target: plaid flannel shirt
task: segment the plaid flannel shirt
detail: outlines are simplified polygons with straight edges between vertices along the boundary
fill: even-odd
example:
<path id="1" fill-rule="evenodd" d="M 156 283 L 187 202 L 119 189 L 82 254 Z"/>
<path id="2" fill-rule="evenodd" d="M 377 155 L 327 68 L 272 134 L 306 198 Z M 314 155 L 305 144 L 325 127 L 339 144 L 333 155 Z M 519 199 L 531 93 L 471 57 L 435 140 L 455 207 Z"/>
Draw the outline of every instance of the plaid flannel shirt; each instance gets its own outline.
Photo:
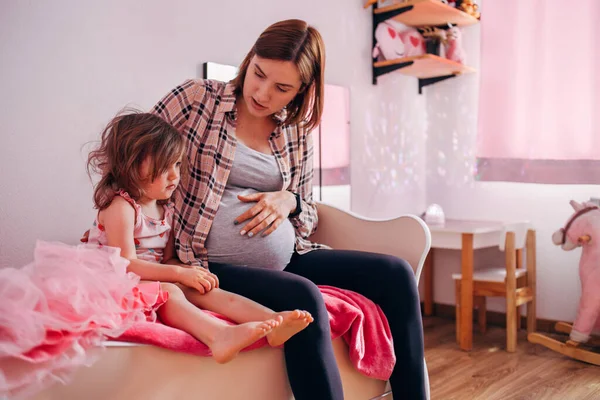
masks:
<path id="1" fill-rule="evenodd" d="M 236 142 L 234 134 L 236 117 L 234 86 L 230 83 L 208 80 L 188 80 L 172 90 L 155 105 L 152 112 L 174 126 L 187 140 L 187 170 L 175 194 L 175 215 L 174 222 L 175 246 L 179 259 L 185 264 L 208 267 L 208 259 L 205 242 L 220 203 L 232 165 L 235 152 Z M 323 245 L 312 243 L 307 239 L 317 228 L 317 210 L 312 198 L 313 162 L 313 151 L 312 136 L 300 125 L 282 125 L 286 115 L 284 110 L 275 116 L 277 127 L 270 137 L 269 142 L 283 178 L 283 189 L 296 193 L 302 197 L 302 211 L 298 216 L 290 218 L 296 234 L 295 249 L 301 255 L 314 249 L 327 248 Z"/>

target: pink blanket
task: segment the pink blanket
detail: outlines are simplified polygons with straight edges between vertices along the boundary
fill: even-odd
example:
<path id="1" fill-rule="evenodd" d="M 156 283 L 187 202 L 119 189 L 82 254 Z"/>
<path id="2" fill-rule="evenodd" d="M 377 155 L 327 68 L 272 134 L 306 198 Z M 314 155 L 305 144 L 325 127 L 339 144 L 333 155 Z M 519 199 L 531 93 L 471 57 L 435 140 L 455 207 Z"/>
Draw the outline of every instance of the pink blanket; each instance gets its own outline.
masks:
<path id="1" fill-rule="evenodd" d="M 389 379 L 396 361 L 391 334 L 387 320 L 380 308 L 374 303 L 365 297 L 354 292 L 327 286 L 319 286 L 324 298 L 330 319 L 332 340 L 341 336 L 349 347 L 350 360 L 358 371 L 369 377 L 384 380 Z M 139 322 L 125 332 L 118 340 L 152 345 L 176 351 L 202 356 L 211 356 L 208 347 L 185 332 L 159 323 L 145 322 Z M 269 345 L 264 338 L 243 350 L 247 351 Z M 220 315 L 222 320 L 228 320 Z"/>

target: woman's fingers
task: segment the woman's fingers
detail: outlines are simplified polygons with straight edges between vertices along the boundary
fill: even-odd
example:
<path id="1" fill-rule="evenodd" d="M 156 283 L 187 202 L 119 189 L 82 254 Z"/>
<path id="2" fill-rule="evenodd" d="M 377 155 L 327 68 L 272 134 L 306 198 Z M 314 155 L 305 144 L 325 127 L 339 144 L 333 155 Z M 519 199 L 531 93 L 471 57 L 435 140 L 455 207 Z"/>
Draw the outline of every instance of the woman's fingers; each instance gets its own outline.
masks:
<path id="1" fill-rule="evenodd" d="M 257 234 L 257 229 L 263 221 L 265 221 L 269 216 L 269 210 L 264 210 L 255 217 L 247 224 L 244 227 L 240 232 L 241 236 L 242 235 L 248 234 L 248 237 L 252 237 Z"/>
<path id="2" fill-rule="evenodd" d="M 239 199 L 246 202 L 254 201 L 258 202 L 254 206 L 239 216 L 234 220 L 234 224 L 239 224 L 245 221 L 250 220 L 240 231 L 241 235 L 248 235 L 248 237 L 253 237 L 263 232 L 262 236 L 267 236 L 280 226 L 281 222 L 289 216 L 289 199 L 290 193 L 285 191 L 276 192 L 258 193 L 254 195 L 244 196 L 238 196 Z"/>
<path id="3" fill-rule="evenodd" d="M 279 227 L 283 220 L 282 218 L 278 218 L 271 224 L 267 230 L 262 233 L 262 236 L 265 237 L 269 235 Z"/>
<path id="4" fill-rule="evenodd" d="M 241 224 L 241 223 L 254 217 L 260 213 L 265 207 L 265 202 L 261 200 L 259 202 L 236 218 L 235 217 L 234 224 L 236 225 Z"/>
<path id="5" fill-rule="evenodd" d="M 266 229 L 271 226 L 271 225 L 277 218 L 276 214 L 271 214 L 261 222 L 254 228 L 250 231 L 249 235 L 250 237 L 258 235 L 258 234 Z"/>

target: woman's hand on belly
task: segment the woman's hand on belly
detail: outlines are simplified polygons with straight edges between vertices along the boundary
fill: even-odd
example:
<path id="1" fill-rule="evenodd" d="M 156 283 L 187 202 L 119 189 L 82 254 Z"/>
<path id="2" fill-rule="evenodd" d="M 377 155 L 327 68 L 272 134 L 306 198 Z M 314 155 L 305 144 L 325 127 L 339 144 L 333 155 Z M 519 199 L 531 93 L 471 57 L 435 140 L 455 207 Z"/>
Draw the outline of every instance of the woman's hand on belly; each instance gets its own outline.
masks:
<path id="1" fill-rule="evenodd" d="M 267 192 L 244 195 L 238 195 L 238 199 L 244 202 L 256 202 L 256 204 L 234 220 L 234 224 L 240 224 L 245 221 L 250 220 L 240 231 L 241 236 L 247 234 L 250 238 L 263 231 L 262 236 L 266 236 L 275 231 L 284 220 L 288 218 L 289 214 L 296 208 L 296 200 L 294 195 L 287 191 L 278 191 L 276 192 Z"/>

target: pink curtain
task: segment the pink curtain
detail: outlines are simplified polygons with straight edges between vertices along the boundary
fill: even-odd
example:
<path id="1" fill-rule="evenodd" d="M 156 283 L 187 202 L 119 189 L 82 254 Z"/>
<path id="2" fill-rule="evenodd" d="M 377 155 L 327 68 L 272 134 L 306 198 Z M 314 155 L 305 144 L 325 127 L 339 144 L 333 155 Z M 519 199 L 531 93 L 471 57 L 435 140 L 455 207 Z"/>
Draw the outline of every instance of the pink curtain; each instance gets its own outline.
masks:
<path id="1" fill-rule="evenodd" d="M 575 2 L 556 0 L 486 0 L 482 9 L 481 80 L 477 152 L 478 160 L 478 176 L 479 180 L 549 183 L 600 183 L 600 0 L 579 0 Z"/>

